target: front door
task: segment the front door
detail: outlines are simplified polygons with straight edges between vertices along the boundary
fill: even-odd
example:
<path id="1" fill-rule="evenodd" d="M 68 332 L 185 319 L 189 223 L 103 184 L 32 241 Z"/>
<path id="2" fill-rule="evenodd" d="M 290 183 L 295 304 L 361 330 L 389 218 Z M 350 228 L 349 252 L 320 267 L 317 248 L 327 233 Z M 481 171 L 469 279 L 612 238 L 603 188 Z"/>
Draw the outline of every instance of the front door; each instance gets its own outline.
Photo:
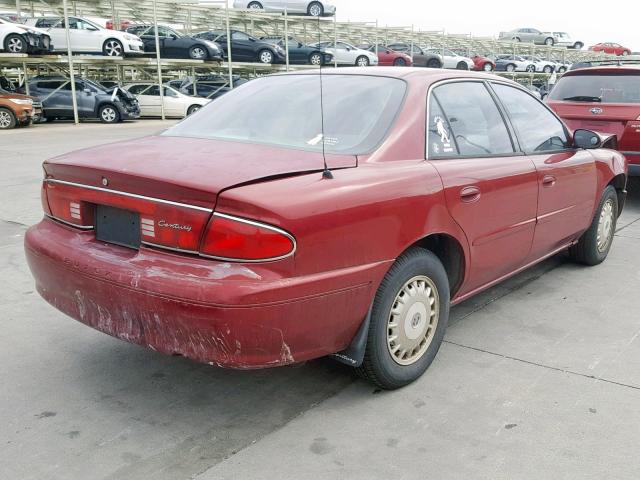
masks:
<path id="1" fill-rule="evenodd" d="M 499 279 L 523 266 L 528 258 L 534 236 L 538 191 L 536 170 L 531 160 L 525 155 L 517 152 L 514 142 L 502 115 L 484 81 L 464 81 L 441 84 L 432 90 L 428 106 L 428 157 L 441 176 L 448 210 L 466 235 L 470 251 L 470 265 L 465 289 L 459 293 L 463 295 Z"/>

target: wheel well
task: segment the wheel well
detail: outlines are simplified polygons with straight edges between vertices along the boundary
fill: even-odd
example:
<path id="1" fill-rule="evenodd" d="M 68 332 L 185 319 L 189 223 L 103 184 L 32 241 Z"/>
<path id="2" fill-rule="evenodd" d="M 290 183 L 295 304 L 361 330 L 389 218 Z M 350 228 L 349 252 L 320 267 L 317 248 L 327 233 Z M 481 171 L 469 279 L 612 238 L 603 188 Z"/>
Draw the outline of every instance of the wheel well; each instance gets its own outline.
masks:
<path id="1" fill-rule="evenodd" d="M 117 41 L 119 43 L 124 46 L 122 41 L 120 39 L 113 37 L 108 37 L 103 43 L 103 49 L 107 42 L 114 40 L 112 41 Z"/>
<path id="2" fill-rule="evenodd" d="M 622 210 L 624 205 L 625 195 L 624 190 L 625 192 L 627 177 L 623 174 L 619 174 L 610 181 L 608 185 L 612 186 L 616 189 L 618 200 L 618 215 L 622 214 Z"/>
<path id="3" fill-rule="evenodd" d="M 417 246 L 428 250 L 437 256 L 442 263 L 447 273 L 451 292 L 451 297 L 453 297 L 459 289 L 464 278 L 465 270 L 465 259 L 462 247 L 454 237 L 441 233 L 439 234 L 433 234 L 423 238 L 413 244 L 409 248 Z"/>

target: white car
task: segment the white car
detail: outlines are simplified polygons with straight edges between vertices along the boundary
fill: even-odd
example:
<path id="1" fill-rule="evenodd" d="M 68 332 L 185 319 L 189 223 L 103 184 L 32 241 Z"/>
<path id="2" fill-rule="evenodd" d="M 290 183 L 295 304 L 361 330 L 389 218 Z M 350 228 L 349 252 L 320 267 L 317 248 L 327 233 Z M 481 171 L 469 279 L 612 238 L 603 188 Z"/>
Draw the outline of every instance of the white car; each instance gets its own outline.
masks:
<path id="1" fill-rule="evenodd" d="M 47 32 L 37 28 L 15 23 L 8 19 L 0 16 L 0 50 L 9 53 L 47 53 L 52 49 L 51 38 Z"/>
<path id="2" fill-rule="evenodd" d="M 163 94 L 165 117 L 183 118 L 195 112 L 211 101 L 210 99 L 189 96 L 180 92 L 172 87 L 168 86 L 164 86 Z M 161 117 L 161 100 L 159 87 L 157 84 L 145 83 L 134 83 L 123 86 L 126 90 L 137 98 L 141 112 L 140 117 Z"/>
<path id="3" fill-rule="evenodd" d="M 267 12 L 284 12 L 286 7 L 287 13 L 296 14 L 304 14 L 315 17 L 326 16 L 331 16 L 335 14 L 336 10 L 335 6 L 323 0 L 236 0 L 232 3 L 234 8 L 264 10 Z"/>
<path id="4" fill-rule="evenodd" d="M 532 63 L 535 67 L 535 71 L 541 73 L 553 73 L 558 68 L 558 64 L 555 62 L 543 59 L 539 57 L 531 55 L 524 55 L 521 57 Z"/>
<path id="5" fill-rule="evenodd" d="M 69 18 L 69 31 L 71 51 L 75 53 L 101 53 L 107 56 L 120 56 L 144 53 L 144 44 L 140 38 L 129 33 L 106 29 L 87 19 L 73 16 Z M 67 52 L 67 40 L 63 17 L 38 17 L 26 20 L 27 25 L 46 30 L 51 37 L 55 51 Z"/>
<path id="6" fill-rule="evenodd" d="M 376 54 L 372 52 L 358 48 L 348 43 L 341 41 L 335 42 L 327 41 L 313 44 L 310 45 L 315 48 L 322 48 L 328 53 L 333 55 L 336 63 L 340 65 L 352 65 L 366 67 L 364 66 L 378 65 L 378 58 Z"/>
<path id="7" fill-rule="evenodd" d="M 443 68 L 465 70 L 471 70 L 475 67 L 474 61 L 470 58 L 462 56 L 448 49 L 434 48 L 430 48 L 425 51 L 435 54 L 439 54 L 443 60 Z"/>
<path id="8" fill-rule="evenodd" d="M 535 65 L 530 61 L 519 55 L 498 55 L 495 60 L 496 66 L 496 71 L 519 72 L 527 72 L 531 73 L 535 72 Z"/>
<path id="9" fill-rule="evenodd" d="M 554 45 L 562 47 L 562 46 L 566 47 L 570 49 L 575 49 L 580 50 L 584 47 L 584 43 L 581 41 L 574 41 L 571 37 L 567 32 L 545 32 L 551 35 L 556 39 Z"/>

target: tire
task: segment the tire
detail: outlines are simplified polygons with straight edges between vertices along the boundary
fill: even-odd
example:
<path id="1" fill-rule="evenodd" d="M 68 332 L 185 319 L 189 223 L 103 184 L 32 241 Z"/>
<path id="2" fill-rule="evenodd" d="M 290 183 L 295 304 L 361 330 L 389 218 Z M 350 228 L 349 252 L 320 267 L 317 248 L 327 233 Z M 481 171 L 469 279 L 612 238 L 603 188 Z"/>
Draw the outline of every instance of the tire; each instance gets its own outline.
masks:
<path id="1" fill-rule="evenodd" d="M 520 43 L 521 41 L 522 40 L 518 37 L 516 37 L 512 40 L 515 42 L 516 42 Z"/>
<path id="2" fill-rule="evenodd" d="M 509 72 L 515 72 L 516 69 L 516 65 L 514 64 L 508 64 L 506 67 L 506 71 Z"/>
<path id="3" fill-rule="evenodd" d="M 26 53 L 28 48 L 28 44 L 26 40 L 22 36 L 18 34 L 10 34 L 5 37 L 4 43 L 4 51 L 11 53 Z"/>
<path id="4" fill-rule="evenodd" d="M 528 65 L 526 68 L 526 72 L 530 73 L 534 73 L 535 71 L 535 66 L 533 65 Z"/>
<path id="5" fill-rule="evenodd" d="M 0 130 L 6 130 L 15 128 L 17 124 L 17 120 L 14 113 L 10 110 L 5 108 L 0 108 Z"/>
<path id="6" fill-rule="evenodd" d="M 547 46 L 553 46 L 555 43 L 554 39 L 552 37 L 548 37 L 547 39 L 546 37 L 544 44 Z"/>
<path id="7" fill-rule="evenodd" d="M 441 63 L 438 59 L 433 58 L 428 60 L 426 65 L 428 69 L 429 68 L 442 68 L 442 64 Z"/>
<path id="8" fill-rule="evenodd" d="M 605 189 L 593 220 L 589 228 L 580 238 L 577 244 L 571 247 L 569 251 L 571 257 L 574 261 L 591 266 L 597 265 L 603 262 L 607 256 L 610 250 L 615 232 L 618 214 L 618 197 L 615 188 L 609 185 Z"/>
<path id="9" fill-rule="evenodd" d="M 396 60 L 395 58 L 393 65 L 396 66 L 403 66 L 403 67 L 407 65 L 406 61 L 402 58 L 397 58 Z"/>
<path id="10" fill-rule="evenodd" d="M 558 68 L 558 73 L 564 73 L 566 71 L 566 67 L 562 66 Z"/>
<path id="11" fill-rule="evenodd" d="M 456 65 L 456 69 L 459 70 L 469 70 L 469 67 L 467 63 L 461 61 Z"/>
<path id="12" fill-rule="evenodd" d="M 197 104 L 193 104 L 195 105 L 191 105 L 187 110 L 187 116 L 189 116 L 202 108 L 202 106 Z"/>
<path id="13" fill-rule="evenodd" d="M 189 58 L 199 60 L 206 60 L 208 57 L 208 53 L 206 49 L 206 48 L 201 45 L 193 45 L 189 50 Z"/>
<path id="14" fill-rule="evenodd" d="M 249 3 L 247 7 L 249 9 L 258 9 L 262 10 L 263 8 L 262 4 L 261 3 L 256 1 L 253 1 Z"/>
<path id="15" fill-rule="evenodd" d="M 272 64 L 274 59 L 274 53 L 267 49 L 263 49 L 265 50 L 261 50 L 258 54 L 257 59 L 259 63 L 268 64 Z"/>
<path id="16" fill-rule="evenodd" d="M 577 50 L 581 50 L 584 46 L 585 45 L 581 42 L 576 42 L 573 47 L 573 48 Z"/>
<path id="17" fill-rule="evenodd" d="M 630 53 L 626 50 L 625 49 L 622 53 L 622 56 L 628 56 L 629 54 Z"/>
<path id="18" fill-rule="evenodd" d="M 316 17 L 320 17 L 324 16 L 324 8 L 322 4 L 320 2 L 314 1 L 309 4 L 307 10 L 307 14 L 310 16 Z"/>
<path id="19" fill-rule="evenodd" d="M 111 38 L 106 40 L 103 45 L 103 55 L 107 56 L 122 57 L 124 56 L 124 48 L 122 44 L 119 40 Z"/>
<path id="20" fill-rule="evenodd" d="M 493 71 L 494 68 L 492 64 L 487 62 L 482 66 L 482 70 L 486 72 L 487 71 Z"/>
<path id="21" fill-rule="evenodd" d="M 120 122 L 120 114 L 118 108 L 111 104 L 107 104 L 100 107 L 98 114 L 98 116 L 102 123 L 112 124 Z"/>
<path id="22" fill-rule="evenodd" d="M 420 248 L 412 248 L 398 258 L 382 281 L 373 302 L 364 360 L 361 366 L 357 368 L 359 374 L 377 386 L 384 389 L 396 389 L 413 382 L 423 374 L 432 362 L 442 342 L 447 325 L 449 312 L 449 286 L 446 272 L 438 258 L 430 251 Z M 396 319 L 392 314 L 393 309 L 398 311 Z"/>
<path id="23" fill-rule="evenodd" d="M 553 68 L 551 66 L 547 65 L 543 68 L 543 72 L 549 74 L 553 72 Z"/>
<path id="24" fill-rule="evenodd" d="M 312 65 L 320 66 L 324 64 L 323 56 L 321 53 L 317 52 L 313 52 L 309 57 L 308 62 Z"/>
<path id="25" fill-rule="evenodd" d="M 355 64 L 356 66 L 365 67 L 369 66 L 370 64 L 369 58 L 363 55 L 358 57 L 357 58 Z"/>

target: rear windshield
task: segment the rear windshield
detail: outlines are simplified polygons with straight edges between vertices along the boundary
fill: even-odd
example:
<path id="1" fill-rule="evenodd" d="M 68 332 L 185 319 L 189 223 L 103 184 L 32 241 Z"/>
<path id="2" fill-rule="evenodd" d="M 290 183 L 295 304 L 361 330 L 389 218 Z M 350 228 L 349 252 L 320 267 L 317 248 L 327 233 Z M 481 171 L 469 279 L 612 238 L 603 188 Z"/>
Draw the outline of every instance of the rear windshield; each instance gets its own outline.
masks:
<path id="1" fill-rule="evenodd" d="M 640 103 L 640 73 L 623 75 L 617 74 L 595 75 L 575 75 L 562 77 L 552 91 L 549 97 L 552 100 L 560 100 L 605 103 Z"/>
<path id="2" fill-rule="evenodd" d="M 329 74 L 322 76 L 322 98 L 323 108 L 321 113 L 320 77 L 316 75 L 286 75 L 266 77 L 254 80 L 233 90 L 210 104 L 199 112 L 166 131 L 165 135 L 229 140 L 272 145 L 314 151 L 321 151 L 323 141 L 327 152 L 355 155 L 370 152 L 380 143 L 391 126 L 402 104 L 406 88 L 405 81 L 394 78 L 358 75 Z M 324 141 L 322 136 L 324 116 Z"/>

